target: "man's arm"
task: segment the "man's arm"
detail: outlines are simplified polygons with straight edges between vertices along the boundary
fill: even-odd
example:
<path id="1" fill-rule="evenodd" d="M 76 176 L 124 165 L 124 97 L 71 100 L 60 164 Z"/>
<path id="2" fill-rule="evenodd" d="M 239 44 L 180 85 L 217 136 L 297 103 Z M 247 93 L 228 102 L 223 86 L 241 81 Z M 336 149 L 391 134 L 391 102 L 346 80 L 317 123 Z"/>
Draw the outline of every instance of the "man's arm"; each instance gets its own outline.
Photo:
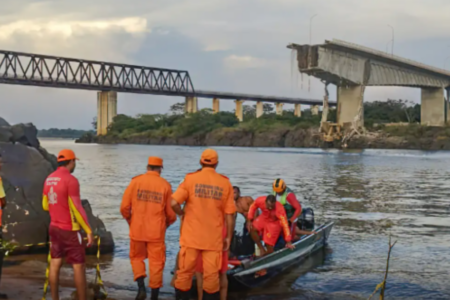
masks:
<path id="1" fill-rule="evenodd" d="M 290 244 L 291 240 L 292 242 L 292 237 L 289 226 L 285 210 L 283 206 L 277 202 L 276 205 L 276 215 L 279 220 L 283 230 L 285 240 L 287 244 Z"/>
<path id="2" fill-rule="evenodd" d="M 127 221 L 129 225 L 131 221 L 132 205 L 133 187 L 134 185 L 132 180 L 126 189 L 122 198 L 120 209 L 121 214 L 126 221 Z"/>
<path id="3" fill-rule="evenodd" d="M 300 203 L 297 199 L 294 193 L 290 193 L 287 197 L 287 201 L 295 210 L 294 214 L 293 215 L 290 220 L 292 224 L 298 217 L 299 217 L 302 211 L 302 208 Z"/>
<path id="4" fill-rule="evenodd" d="M 188 199 L 189 195 L 185 182 L 185 180 L 183 180 L 180 184 L 176 191 L 172 196 L 171 205 L 171 207 L 175 213 L 181 217 L 185 214 L 181 206 Z"/>
<path id="5" fill-rule="evenodd" d="M 224 251 L 228 251 L 231 243 L 232 238 L 234 233 L 235 225 L 235 215 L 233 214 L 225 214 L 225 225 L 227 228 L 227 242 L 224 246 L 223 252 Z"/>
<path id="6" fill-rule="evenodd" d="M 225 200 L 224 210 L 225 218 L 225 226 L 227 226 L 227 236 L 225 240 L 224 247 L 223 251 L 228 251 L 231 244 L 231 241 L 234 233 L 235 223 L 236 205 L 234 199 L 233 187 L 232 186 L 230 181 L 228 191 L 228 196 Z"/>
<path id="7" fill-rule="evenodd" d="M 256 211 L 258 208 L 258 203 L 256 202 L 252 202 L 254 203 L 250 206 L 247 216 L 247 221 L 251 222 L 254 219 Z"/>
<path id="8" fill-rule="evenodd" d="M 173 224 L 176 220 L 176 215 L 171 206 L 172 193 L 171 186 L 166 193 L 165 197 L 166 201 L 165 209 L 166 221 L 166 226 L 168 227 Z"/>
<path id="9" fill-rule="evenodd" d="M 93 233 L 89 225 L 86 213 L 81 203 L 79 183 L 77 179 L 71 178 L 69 184 L 68 192 L 69 198 L 69 206 L 72 211 L 74 215 L 76 220 L 87 234 L 90 235 Z"/>

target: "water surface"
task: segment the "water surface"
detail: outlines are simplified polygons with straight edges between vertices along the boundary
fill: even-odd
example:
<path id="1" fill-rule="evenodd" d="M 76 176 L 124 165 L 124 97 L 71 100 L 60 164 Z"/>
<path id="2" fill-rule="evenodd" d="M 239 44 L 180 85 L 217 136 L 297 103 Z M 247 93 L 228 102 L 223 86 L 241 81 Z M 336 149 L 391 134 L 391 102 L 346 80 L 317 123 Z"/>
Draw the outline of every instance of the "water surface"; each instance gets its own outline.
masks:
<path id="1" fill-rule="evenodd" d="M 238 299 L 313 299 L 318 295 L 343 295 L 341 299 L 348 299 L 353 296 L 367 298 L 383 279 L 390 233 L 397 244 L 393 250 L 386 294 L 392 299 L 450 299 L 450 221 L 449 217 L 450 193 L 450 152 L 435 152 L 374 150 L 341 152 L 334 150 L 325 151 L 316 149 L 240 148 L 222 147 L 217 149 L 221 158 L 218 171 L 229 177 L 234 185 L 240 186 L 242 194 L 256 197 L 270 192 L 273 179 L 281 176 L 297 194 L 303 196 L 303 207 L 313 207 L 318 222 L 336 220 L 327 248 L 266 287 L 238 295 Z M 198 161 L 203 148 L 199 147 L 77 144 L 67 140 L 42 140 L 42 144 L 50 153 L 57 153 L 61 148 L 71 147 L 80 158 L 75 175 L 80 179 L 82 198 L 89 199 L 95 213 L 99 215 L 113 234 L 116 242 L 115 254 L 104 259 L 102 265 L 102 277 L 111 289 L 136 289 L 128 257 L 128 226 L 119 213 L 122 194 L 133 176 L 145 172 L 147 157 L 151 155 L 163 156 L 165 167 L 162 175 L 176 188 L 186 173 L 199 169 Z M 164 292 L 171 293 L 172 289 L 168 285 L 178 246 L 179 221 L 167 231 L 167 258 Z"/>

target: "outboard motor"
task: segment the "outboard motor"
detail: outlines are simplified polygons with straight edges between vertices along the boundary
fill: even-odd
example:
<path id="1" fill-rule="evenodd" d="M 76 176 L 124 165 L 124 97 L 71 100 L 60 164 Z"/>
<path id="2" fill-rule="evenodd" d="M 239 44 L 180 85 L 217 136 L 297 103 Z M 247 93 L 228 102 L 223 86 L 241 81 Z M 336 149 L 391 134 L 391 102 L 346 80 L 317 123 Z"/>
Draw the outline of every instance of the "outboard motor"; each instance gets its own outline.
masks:
<path id="1" fill-rule="evenodd" d="M 314 216 L 314 212 L 312 208 L 307 208 L 303 209 L 301 214 L 297 220 L 297 225 L 299 229 L 309 231 L 314 230 L 315 223 Z"/>

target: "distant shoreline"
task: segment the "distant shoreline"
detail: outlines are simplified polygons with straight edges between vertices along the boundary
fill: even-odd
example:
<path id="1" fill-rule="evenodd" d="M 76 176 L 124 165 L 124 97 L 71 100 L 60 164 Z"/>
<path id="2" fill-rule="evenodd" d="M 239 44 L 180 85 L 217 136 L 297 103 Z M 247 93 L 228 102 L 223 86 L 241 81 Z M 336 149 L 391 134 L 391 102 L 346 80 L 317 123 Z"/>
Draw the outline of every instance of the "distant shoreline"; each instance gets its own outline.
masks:
<path id="1" fill-rule="evenodd" d="M 196 146 L 217 146 L 242 147 L 299 148 L 342 149 L 341 141 L 326 144 L 316 128 L 301 129 L 281 128 L 270 129 L 262 132 L 252 132 L 238 128 L 222 128 L 206 134 L 200 134 L 183 137 L 140 135 L 134 135 L 123 137 L 113 135 L 97 136 L 92 134 L 83 136 L 74 142 L 79 143 L 116 144 L 159 145 Z M 353 137 L 348 143 L 346 149 L 388 149 L 399 150 L 446 151 L 450 150 L 450 130 L 445 127 L 407 126 L 393 126 L 383 130 L 373 131 L 363 135 Z"/>
<path id="2" fill-rule="evenodd" d="M 56 138 L 73 139 L 77 139 L 89 133 L 93 134 L 95 132 L 87 130 L 65 129 L 51 128 L 49 129 L 44 129 L 38 130 L 37 137 L 40 138 Z"/>

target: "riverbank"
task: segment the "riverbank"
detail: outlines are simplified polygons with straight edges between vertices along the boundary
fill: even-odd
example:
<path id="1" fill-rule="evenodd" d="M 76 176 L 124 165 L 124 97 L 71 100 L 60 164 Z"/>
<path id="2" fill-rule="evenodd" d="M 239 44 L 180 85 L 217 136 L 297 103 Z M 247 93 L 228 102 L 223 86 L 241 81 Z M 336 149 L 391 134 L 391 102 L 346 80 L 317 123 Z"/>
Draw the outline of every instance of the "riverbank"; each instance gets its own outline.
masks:
<path id="1" fill-rule="evenodd" d="M 324 143 L 317 127 L 304 128 L 284 126 L 273 128 L 268 128 L 264 130 L 254 130 L 238 127 L 220 128 L 207 133 L 201 133 L 188 136 L 177 136 L 173 134 L 161 134 L 161 131 L 150 131 L 127 135 L 110 134 L 105 136 L 85 135 L 75 142 L 80 143 L 119 144 L 168 145 L 193 146 L 225 146 L 248 147 L 282 147 L 305 148 L 321 148 L 330 146 Z M 408 125 L 380 126 L 370 130 L 364 135 L 353 137 L 347 144 L 349 149 L 400 149 L 433 151 L 438 150 L 450 150 L 450 127 L 430 127 L 414 124 Z M 341 148 L 340 142 L 335 142 L 331 147 Z"/>
<path id="2" fill-rule="evenodd" d="M 31 300 L 40 299 L 43 294 L 43 288 L 45 280 L 46 262 L 45 263 L 46 255 L 24 255 L 7 260 L 3 268 L 0 291 L 7 294 L 9 300 Z M 234 293 L 230 292 L 230 297 L 234 296 L 238 299 L 255 300 L 281 300 L 307 300 L 311 299 L 326 300 L 361 300 L 363 298 L 345 293 L 329 293 L 329 294 L 311 291 L 297 291 L 293 292 L 287 291 L 281 296 L 275 292 L 272 294 L 260 295 L 256 293 L 253 296 L 251 291 L 243 293 Z M 73 281 L 73 272 L 69 266 L 65 265 L 61 271 L 60 278 L 60 300 L 73 300 L 77 299 L 74 294 L 75 288 Z M 104 282 L 108 295 L 107 300 L 135 300 L 137 289 L 128 289 L 108 282 Z M 87 275 L 88 284 L 93 282 L 94 278 L 92 274 L 95 262 L 95 257 L 87 256 Z M 175 299 L 172 292 L 163 291 L 158 299 L 164 300 Z M 94 300 L 92 290 L 88 290 L 88 300 Z M 50 299 L 52 294 L 49 287 L 46 299 Z"/>

